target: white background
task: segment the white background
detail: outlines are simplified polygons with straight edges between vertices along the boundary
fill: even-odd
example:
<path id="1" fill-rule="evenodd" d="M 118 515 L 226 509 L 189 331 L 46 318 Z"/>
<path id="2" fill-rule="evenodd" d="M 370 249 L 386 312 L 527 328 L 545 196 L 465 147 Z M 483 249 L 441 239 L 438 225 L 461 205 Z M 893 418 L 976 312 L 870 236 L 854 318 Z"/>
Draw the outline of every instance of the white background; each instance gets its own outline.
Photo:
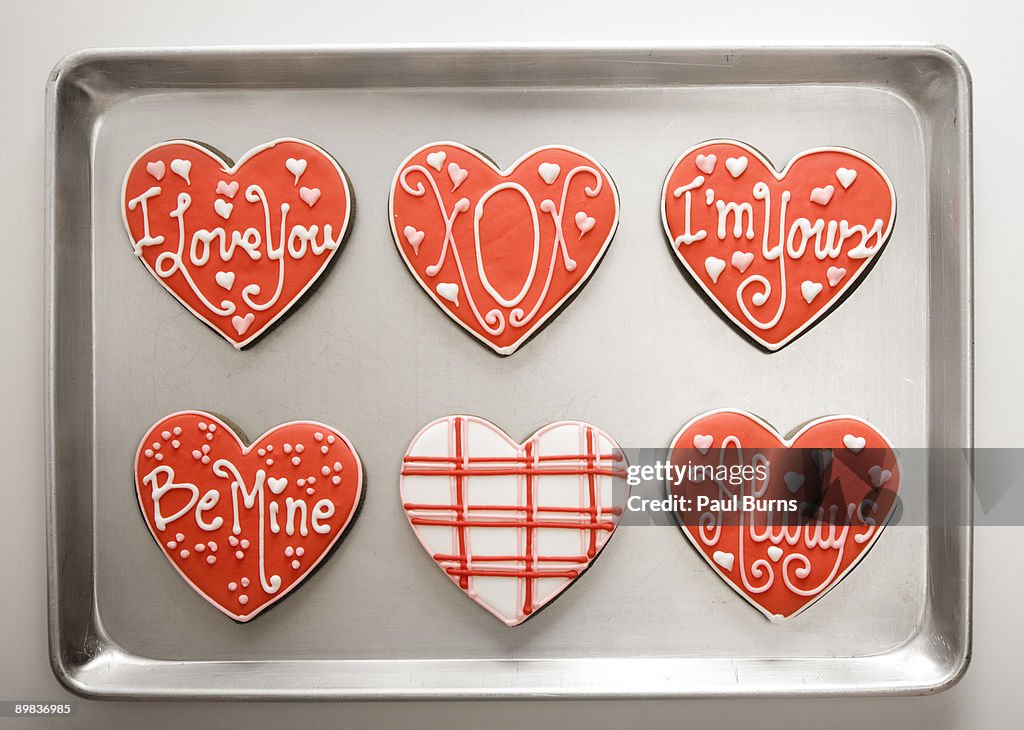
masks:
<path id="1" fill-rule="evenodd" d="M 1005 448 L 1024 444 L 1024 424 L 1015 413 L 1024 399 L 1019 377 L 1024 331 L 1017 325 L 1024 243 L 1020 221 L 1022 153 L 1012 142 L 1022 127 L 1024 87 L 1020 80 L 1019 40 L 1024 21 L 1024 6 L 1014 2 L 952 2 L 733 0 L 729 2 L 570 2 L 515 0 L 493 5 L 479 0 L 391 0 L 347 5 L 339 0 L 285 2 L 176 0 L 172 2 L 5 0 L 0 11 L 0 139 L 0 208 L 5 232 L 0 247 L 0 308 L 4 311 L 0 388 L 0 496 L 0 575 L 4 588 L 0 604 L 0 699 L 59 700 L 67 697 L 49 671 L 46 646 L 42 416 L 43 380 L 43 90 L 50 69 L 63 54 L 83 47 L 212 44 L 328 44 L 354 42 L 678 41 L 723 44 L 941 42 L 963 55 L 974 78 L 976 257 L 976 445 Z M 319 704 L 79 703 L 78 717 L 53 726 L 178 728 L 199 725 L 270 727 L 327 723 L 348 727 L 622 727 L 823 727 L 984 728 L 1018 726 L 1023 708 L 1018 655 L 1024 644 L 1020 613 L 1024 528 L 983 528 L 976 533 L 975 624 L 974 661 L 963 682 L 935 697 L 853 700 L 767 701 Z M 33 719 L 24 726 L 43 727 L 47 721 Z"/>

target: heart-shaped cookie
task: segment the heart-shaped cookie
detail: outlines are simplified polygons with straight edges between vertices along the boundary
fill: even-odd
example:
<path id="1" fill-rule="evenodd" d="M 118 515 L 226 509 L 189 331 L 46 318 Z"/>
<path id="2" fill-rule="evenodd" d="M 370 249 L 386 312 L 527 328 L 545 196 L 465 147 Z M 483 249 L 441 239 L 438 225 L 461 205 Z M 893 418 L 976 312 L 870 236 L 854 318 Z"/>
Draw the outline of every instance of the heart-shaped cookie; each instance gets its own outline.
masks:
<path id="1" fill-rule="evenodd" d="M 245 623 L 292 591 L 326 558 L 355 517 L 363 495 L 363 473 L 359 457 L 346 437 L 331 427 L 315 422 L 291 422 L 275 427 L 248 446 L 218 417 L 200 410 L 175 413 L 157 422 L 144 437 L 136 454 L 135 477 L 138 502 L 150 532 L 174 568 L 204 598 L 233 620 Z"/>
<path id="2" fill-rule="evenodd" d="M 164 142 L 144 151 L 133 163 L 126 174 L 122 194 L 122 216 L 134 251 L 153 276 L 190 311 L 239 349 L 251 344 L 295 305 L 323 274 L 345 240 L 352 210 L 352 196 L 346 176 L 336 161 L 316 145 L 296 139 L 279 139 L 249 151 L 235 164 L 206 147 L 191 141 Z"/>
<path id="3" fill-rule="evenodd" d="M 666 490 L 679 506 L 675 513 L 687 538 L 725 582 L 773 622 L 794 617 L 822 597 L 857 566 L 881 534 L 896 505 L 900 479 L 896 454 L 890 441 L 869 423 L 851 416 L 825 417 L 805 425 L 787 439 L 758 417 L 741 411 L 721 410 L 707 413 L 688 422 L 674 438 L 669 457 L 672 468 Z"/>
<path id="4" fill-rule="evenodd" d="M 472 335 L 501 355 L 511 354 L 561 309 L 595 270 L 612 239 L 618 220 L 619 200 L 613 181 L 599 163 L 582 152 L 563 146 L 542 147 L 526 154 L 504 172 L 475 150 L 453 142 L 437 142 L 415 151 L 399 166 L 390 192 L 389 209 L 394 240 L 411 273 L 438 306 Z"/>
<path id="5" fill-rule="evenodd" d="M 461 590 L 508 626 L 515 626 L 528 619 L 568 587 L 592 564 L 615 530 L 627 495 L 625 458 L 616 442 L 600 429 L 581 422 L 563 421 L 545 426 L 520 445 L 497 426 L 474 416 L 457 415 L 437 419 L 423 428 L 412 441 L 404 457 L 400 489 L 404 509 L 418 539 L 436 563 Z"/>
<path id="6" fill-rule="evenodd" d="M 811 149 L 796 156 L 780 174 L 757 150 L 740 142 L 718 139 L 691 148 L 676 161 L 665 182 L 662 201 L 663 223 L 675 255 L 706 294 L 737 327 L 768 350 L 777 350 L 793 340 L 831 310 L 861 280 L 890 237 L 896 213 L 896 197 L 891 182 L 879 166 L 861 153 L 845 148 Z M 725 165 L 708 164 L 719 159 L 727 161 Z M 719 265 L 732 260 L 732 268 Z"/>

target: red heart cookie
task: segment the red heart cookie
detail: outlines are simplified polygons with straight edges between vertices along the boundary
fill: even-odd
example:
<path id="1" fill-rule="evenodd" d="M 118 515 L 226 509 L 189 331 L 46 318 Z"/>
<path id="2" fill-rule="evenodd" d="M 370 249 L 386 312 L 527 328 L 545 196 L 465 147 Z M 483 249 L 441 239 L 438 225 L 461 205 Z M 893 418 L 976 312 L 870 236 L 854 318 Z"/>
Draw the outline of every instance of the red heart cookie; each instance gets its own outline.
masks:
<path id="1" fill-rule="evenodd" d="M 699 144 L 682 155 L 672 168 L 664 184 L 662 206 L 663 222 L 674 252 L 695 280 L 728 318 L 764 348 L 779 350 L 824 316 L 862 278 L 889 238 L 896 213 L 896 198 L 891 182 L 879 166 L 857 151 L 840 148 L 811 149 L 797 156 L 779 174 L 757 150 L 737 141 L 719 140 Z"/>
<path id="2" fill-rule="evenodd" d="M 399 251 L 413 275 L 438 306 L 467 331 L 501 355 L 509 355 L 559 311 L 595 270 L 614 235 L 618 220 L 619 198 L 611 178 L 599 163 L 583 153 L 560 145 L 535 149 L 503 172 L 478 152 L 454 142 L 438 142 L 417 150 L 401 164 L 391 187 L 389 209 L 393 235 Z"/>
<path id="3" fill-rule="evenodd" d="M 153 275 L 182 305 L 240 349 L 252 343 L 291 308 L 324 272 L 345 239 L 352 210 L 352 196 L 343 170 L 325 151 L 310 143 L 294 139 L 280 139 L 250 150 L 235 166 L 206 147 L 186 140 L 162 143 L 143 152 L 128 169 L 122 192 L 122 216 L 135 252 Z"/>
<path id="4" fill-rule="evenodd" d="M 686 424 L 673 440 L 667 489 L 669 497 L 678 500 L 676 514 L 686 536 L 722 579 L 773 622 L 795 617 L 830 590 L 860 562 L 880 535 L 895 508 L 900 479 L 896 453 L 887 438 L 865 421 L 849 416 L 825 417 L 809 423 L 787 440 L 757 417 L 740 411 L 722 410 L 704 414 Z"/>
<path id="5" fill-rule="evenodd" d="M 420 542 L 442 570 L 466 594 L 510 627 L 524 622 L 571 585 L 595 560 L 617 527 L 625 494 L 626 460 L 616 442 L 603 431 L 582 422 L 562 421 L 545 426 L 520 445 L 495 425 L 474 416 L 449 416 L 429 423 L 413 438 L 404 458 L 400 490 L 406 514 Z"/>
<path id="6" fill-rule="evenodd" d="M 135 473 L 138 502 L 151 533 L 173 566 L 196 591 L 226 615 L 239 622 L 247 622 L 292 591 L 324 560 L 355 517 L 364 492 L 361 460 L 346 437 L 328 425 L 312 422 L 290 422 L 273 428 L 247 447 L 229 425 L 207 412 L 189 411 L 172 414 L 154 425 L 141 442 L 136 456 Z"/>

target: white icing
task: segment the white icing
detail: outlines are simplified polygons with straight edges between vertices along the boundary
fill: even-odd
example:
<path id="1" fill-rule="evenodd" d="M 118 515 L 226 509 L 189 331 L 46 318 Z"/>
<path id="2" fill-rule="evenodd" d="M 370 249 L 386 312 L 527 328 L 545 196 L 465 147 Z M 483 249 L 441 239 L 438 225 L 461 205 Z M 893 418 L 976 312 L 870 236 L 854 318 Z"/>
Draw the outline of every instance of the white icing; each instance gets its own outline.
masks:
<path id="1" fill-rule="evenodd" d="M 854 453 L 859 453 L 866 445 L 866 438 L 853 435 L 854 434 L 845 434 L 843 438 L 843 442 L 847 449 Z"/>
<path id="2" fill-rule="evenodd" d="M 214 206 L 215 212 L 222 218 L 226 220 L 230 218 L 234 205 L 221 199 L 215 199 Z"/>
<path id="3" fill-rule="evenodd" d="M 311 208 L 317 203 L 321 196 L 321 190 L 318 188 L 311 188 L 303 186 L 300 189 L 299 195 L 303 202 L 304 202 Z"/>
<path id="4" fill-rule="evenodd" d="M 716 563 L 727 571 L 732 571 L 735 559 L 735 555 L 731 552 L 719 551 L 715 551 L 712 556 L 715 563 Z"/>
<path id="5" fill-rule="evenodd" d="M 576 225 L 580 232 L 580 238 L 595 226 L 597 220 L 593 217 L 589 216 L 583 211 L 578 211 L 574 218 Z"/>
<path id="6" fill-rule="evenodd" d="M 696 167 L 702 172 L 707 175 L 713 174 L 717 161 L 717 155 L 713 154 L 698 154 L 695 159 Z"/>
<path id="7" fill-rule="evenodd" d="M 845 276 L 847 272 L 845 268 L 841 267 L 830 266 L 827 271 L 826 276 L 830 286 L 835 287 Z"/>
<path id="8" fill-rule="evenodd" d="M 705 258 L 705 268 L 713 283 L 717 283 L 719 277 L 726 267 L 726 262 L 719 258 L 712 256 Z"/>
<path id="9" fill-rule="evenodd" d="M 827 186 L 813 188 L 809 197 L 810 202 L 823 206 L 827 206 L 833 197 L 835 190 L 834 186 L 830 185 L 825 185 Z"/>
<path id="10" fill-rule="evenodd" d="M 190 173 L 192 164 L 191 161 L 182 159 L 175 159 L 171 161 L 170 166 L 171 171 L 183 179 L 187 185 L 190 185 Z"/>
<path id="11" fill-rule="evenodd" d="M 560 166 L 555 163 L 544 162 L 539 165 L 538 169 L 538 173 L 545 183 L 552 185 L 558 177 L 560 173 Z"/>
<path id="12" fill-rule="evenodd" d="M 801 284 L 801 293 L 805 301 L 809 304 L 813 302 L 814 300 L 823 289 L 823 285 L 821 283 L 804 280 Z"/>
<path id="13" fill-rule="evenodd" d="M 857 170 L 841 167 L 836 170 L 836 177 L 844 189 L 848 189 L 857 178 Z"/>
<path id="14" fill-rule="evenodd" d="M 215 280 L 218 285 L 227 290 L 231 290 L 234 284 L 236 276 L 234 272 L 230 271 L 218 271 L 215 275 Z"/>
<path id="15" fill-rule="evenodd" d="M 224 195 L 232 199 L 236 196 L 239 188 L 239 185 L 238 181 L 233 181 L 229 182 L 222 180 L 217 183 L 216 192 L 217 194 Z"/>
<path id="16" fill-rule="evenodd" d="M 409 244 L 413 249 L 415 255 L 418 255 L 420 245 L 424 239 L 425 233 L 408 224 L 403 230 L 403 234 Z"/>
<path id="17" fill-rule="evenodd" d="M 447 157 L 446 151 L 436 151 L 428 154 L 426 157 L 427 164 L 429 165 L 437 171 L 440 172 Z"/>
<path id="18" fill-rule="evenodd" d="M 149 174 L 158 181 L 161 181 L 164 177 L 166 173 L 166 164 L 162 161 L 152 161 L 147 164 L 146 169 Z"/>
<path id="19" fill-rule="evenodd" d="M 468 171 L 454 162 L 450 162 L 448 165 L 447 170 L 449 177 L 453 184 L 452 191 L 453 192 L 463 183 L 468 176 Z"/>
<path id="20" fill-rule="evenodd" d="M 452 283 L 445 283 L 443 282 L 438 284 L 435 288 L 439 296 L 448 301 L 453 302 L 458 308 L 459 304 L 458 294 L 459 296 L 459 288 L 458 284 Z"/>
<path id="21" fill-rule="evenodd" d="M 745 156 L 741 156 L 736 158 L 727 158 L 726 163 L 726 167 L 728 171 L 733 178 L 737 178 L 744 173 L 748 166 L 749 159 Z"/>
<path id="22" fill-rule="evenodd" d="M 298 185 L 300 179 L 307 169 L 308 163 L 306 159 L 288 158 L 285 164 L 286 168 L 294 177 L 294 185 Z"/>

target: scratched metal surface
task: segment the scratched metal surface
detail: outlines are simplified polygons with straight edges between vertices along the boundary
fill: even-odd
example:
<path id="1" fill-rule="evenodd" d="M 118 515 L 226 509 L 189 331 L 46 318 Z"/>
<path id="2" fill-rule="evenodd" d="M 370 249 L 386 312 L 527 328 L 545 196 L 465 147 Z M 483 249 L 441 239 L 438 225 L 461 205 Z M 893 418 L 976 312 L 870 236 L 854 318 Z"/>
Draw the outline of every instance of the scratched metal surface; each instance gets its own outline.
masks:
<path id="1" fill-rule="evenodd" d="M 95 696 L 268 697 L 668 696 L 911 693 L 932 691 L 956 679 L 969 654 L 970 540 L 968 485 L 961 469 L 940 463 L 904 478 L 903 490 L 930 517 L 927 526 L 889 528 L 858 569 L 816 606 L 785 625 L 771 625 L 727 588 L 673 528 L 623 527 L 589 573 L 546 610 L 519 628 L 506 629 L 455 589 L 420 548 L 401 511 L 397 478 L 403 449 L 421 426 L 437 416 L 464 411 L 489 418 L 520 439 L 548 421 L 575 417 L 598 425 L 632 448 L 664 447 L 682 423 L 705 409 L 728 406 L 750 409 L 785 431 L 821 414 L 850 413 L 870 419 L 900 447 L 961 446 L 971 443 L 970 154 L 969 80 L 959 61 L 940 48 L 751 48 L 227 49 L 89 53 L 66 60 L 51 81 L 49 128 L 49 391 L 48 414 L 51 655 L 58 677 L 75 690 Z M 657 206 L 665 173 L 683 148 L 713 137 L 736 137 L 756 146 L 779 166 L 804 148 L 835 144 L 862 150 L 887 170 L 897 191 L 899 218 L 882 259 L 852 296 L 808 334 L 775 355 L 761 351 L 723 322 L 682 276 L 665 242 Z M 588 151 L 608 169 L 621 191 L 622 223 L 602 265 L 576 301 L 513 357 L 499 358 L 465 335 L 424 296 L 395 252 L 386 217 L 387 192 L 396 165 L 413 149 L 434 139 L 455 139 L 481 149 L 502 165 L 541 144 L 565 143 Z M 252 146 L 285 135 L 313 140 L 338 158 L 352 180 L 357 205 L 350 241 L 313 295 L 279 327 L 246 352 L 237 352 L 169 297 L 132 257 L 118 209 L 121 178 L 138 151 L 170 137 L 203 140 L 236 159 Z M 234 625 L 194 594 L 153 545 L 133 498 L 132 459 L 140 435 L 161 416 L 187 407 L 225 414 L 252 437 L 283 421 L 305 417 L 330 422 L 351 437 L 367 467 L 366 506 L 342 546 L 301 589 L 252 624 Z"/>

